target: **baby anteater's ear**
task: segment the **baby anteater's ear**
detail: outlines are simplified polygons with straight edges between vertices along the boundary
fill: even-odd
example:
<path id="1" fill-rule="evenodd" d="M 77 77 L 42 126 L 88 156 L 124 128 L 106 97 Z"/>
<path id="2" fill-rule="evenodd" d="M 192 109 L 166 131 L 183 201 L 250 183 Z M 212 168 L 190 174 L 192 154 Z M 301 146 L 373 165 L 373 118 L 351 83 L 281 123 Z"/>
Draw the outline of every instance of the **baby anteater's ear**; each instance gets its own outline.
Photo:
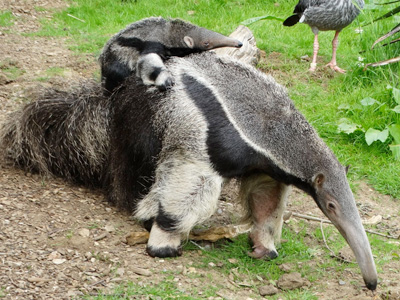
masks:
<path id="1" fill-rule="evenodd" d="M 194 42 L 193 38 L 189 36 L 185 36 L 183 40 L 184 40 L 184 41 L 187 46 L 188 47 L 192 49 L 193 47 L 194 49 Z"/>

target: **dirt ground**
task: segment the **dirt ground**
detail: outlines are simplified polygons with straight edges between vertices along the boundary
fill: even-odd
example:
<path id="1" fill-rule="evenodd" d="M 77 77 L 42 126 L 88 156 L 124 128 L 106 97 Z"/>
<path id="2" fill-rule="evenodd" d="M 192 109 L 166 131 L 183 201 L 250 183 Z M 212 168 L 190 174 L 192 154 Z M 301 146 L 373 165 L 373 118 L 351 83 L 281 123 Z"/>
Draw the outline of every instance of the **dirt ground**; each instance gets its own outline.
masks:
<path id="1" fill-rule="evenodd" d="M 218 276 L 218 267 L 212 266 L 207 269 L 196 269 L 193 265 L 201 255 L 198 251 L 186 251 L 182 257 L 170 260 L 151 258 L 146 254 L 144 245 L 128 246 L 125 242 L 127 233 L 143 230 L 140 226 L 106 202 L 101 191 L 95 191 L 67 183 L 60 179 L 44 178 L 36 174 L 31 174 L 5 166 L 0 166 L 0 299 L 73 299 L 85 294 L 112 293 L 115 286 L 131 281 L 141 285 L 156 283 L 165 278 L 166 274 L 174 274 L 174 280 L 182 291 L 201 288 L 207 275 L 211 274 L 213 279 L 220 278 L 220 285 L 227 287 L 218 292 L 219 299 L 262 299 L 257 287 L 264 283 L 257 282 L 239 286 L 226 276 Z M 23 34 L 36 31 L 40 28 L 39 18 L 52 18 L 50 9 L 60 9 L 66 6 L 66 2 L 59 0 L 52 1 L 38 0 L 1 0 L 0 11 L 11 11 L 16 18 L 13 26 L 0 29 L 0 121 L 9 112 L 18 108 L 36 91 L 50 85 L 67 87 L 77 80 L 89 77 L 98 69 L 96 58 L 92 55 L 74 55 L 68 48 L 63 38 L 28 37 Z M 400 299 L 400 260 L 388 260 L 383 269 L 379 269 L 379 289 L 374 295 L 364 287 L 360 274 L 349 271 L 342 274 L 321 274 L 321 278 L 314 282 L 312 286 L 306 287 L 321 299 Z M 367 220 L 378 215 L 384 217 L 375 230 L 400 236 L 400 201 L 378 193 L 363 182 L 359 182 L 356 197 L 363 220 Z M 224 198 L 209 225 L 220 224 L 238 218 L 240 207 L 234 200 L 236 192 L 233 184 L 225 189 Z M 288 207 L 290 211 L 322 217 L 321 213 L 311 198 L 296 189 L 291 195 Z M 38 78 L 47 76 L 46 70 L 56 67 L 63 68 L 63 73 L 40 82 Z M 20 72 L 15 78 L 7 72 L 13 68 Z M 286 226 L 296 226 L 298 220 L 292 218 Z M 314 248 L 316 242 L 311 237 L 307 243 Z M 310 222 L 310 229 L 319 225 Z M 398 240 L 387 240 L 392 243 L 400 244 Z M 314 264 L 321 259 L 317 253 Z M 199 276 L 187 276 L 196 272 Z M 373 250 L 375 257 L 380 254 Z"/>

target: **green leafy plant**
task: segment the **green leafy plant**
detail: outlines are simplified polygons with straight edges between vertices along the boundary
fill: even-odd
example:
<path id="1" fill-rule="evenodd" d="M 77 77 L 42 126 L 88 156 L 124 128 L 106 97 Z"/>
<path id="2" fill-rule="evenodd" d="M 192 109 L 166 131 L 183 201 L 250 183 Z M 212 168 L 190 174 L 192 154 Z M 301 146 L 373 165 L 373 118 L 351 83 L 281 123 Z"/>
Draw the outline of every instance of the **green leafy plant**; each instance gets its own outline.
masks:
<path id="1" fill-rule="evenodd" d="M 387 124 L 377 124 L 373 127 L 367 127 L 362 124 L 356 123 L 347 118 L 341 118 L 338 123 L 338 131 L 350 135 L 357 132 L 364 134 L 365 141 L 369 147 L 375 142 L 387 143 L 388 139 L 391 143 L 388 146 L 394 156 L 398 160 L 400 160 L 400 124 L 399 120 L 400 114 L 400 89 L 388 85 L 387 89 L 391 91 L 391 95 L 396 106 L 392 107 L 392 105 L 377 100 L 371 97 L 367 97 L 361 100 L 359 104 L 351 105 L 347 104 L 343 104 L 338 107 L 339 109 L 344 111 L 349 114 L 364 112 L 369 110 L 372 115 L 377 114 L 389 116 L 386 120 Z M 389 119 L 393 113 L 395 114 L 394 118 Z M 377 129 L 378 125 L 381 129 Z"/>
<path id="2" fill-rule="evenodd" d="M 242 24 L 246 26 L 250 25 L 258 21 L 263 20 L 274 20 L 282 22 L 285 20 L 282 18 L 271 15 L 266 15 L 264 16 L 256 17 L 244 20 L 241 24 Z"/>

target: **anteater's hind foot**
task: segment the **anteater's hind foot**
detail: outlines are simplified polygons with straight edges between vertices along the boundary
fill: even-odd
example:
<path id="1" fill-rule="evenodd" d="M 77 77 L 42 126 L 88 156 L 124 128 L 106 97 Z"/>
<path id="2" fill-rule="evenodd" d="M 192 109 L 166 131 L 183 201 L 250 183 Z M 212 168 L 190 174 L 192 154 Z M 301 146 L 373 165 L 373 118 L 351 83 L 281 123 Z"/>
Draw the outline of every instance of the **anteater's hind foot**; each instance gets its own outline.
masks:
<path id="1" fill-rule="evenodd" d="M 249 236 L 252 246 L 252 251 L 248 256 L 259 259 L 275 259 L 278 255 L 275 245 L 280 243 L 283 220 L 283 215 L 286 205 L 286 200 L 290 187 L 276 181 L 267 175 L 256 174 L 243 179 L 241 185 L 241 196 L 243 205 L 247 212 L 246 219 L 252 223 L 252 229 Z"/>
<path id="2" fill-rule="evenodd" d="M 248 253 L 249 256 L 258 259 L 264 259 L 268 260 L 277 258 L 279 254 L 278 253 L 276 249 L 268 249 L 261 244 L 257 244 L 252 246 L 253 251 Z"/>

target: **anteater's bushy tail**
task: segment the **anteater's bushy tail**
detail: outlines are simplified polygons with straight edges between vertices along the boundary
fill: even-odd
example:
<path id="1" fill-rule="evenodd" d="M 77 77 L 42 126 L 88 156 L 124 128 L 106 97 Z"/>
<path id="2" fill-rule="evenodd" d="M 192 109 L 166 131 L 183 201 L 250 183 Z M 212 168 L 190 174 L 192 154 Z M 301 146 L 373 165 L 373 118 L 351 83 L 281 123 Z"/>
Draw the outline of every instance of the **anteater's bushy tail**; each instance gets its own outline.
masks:
<path id="1" fill-rule="evenodd" d="M 110 102 L 108 98 L 104 96 L 100 84 L 93 81 L 87 81 L 69 91 L 49 90 L 38 100 L 9 115 L 0 130 L 0 151 L 7 161 L 10 161 L 26 170 L 33 171 L 60 176 L 72 181 L 94 186 L 101 186 L 106 172 L 105 168 L 109 150 L 109 140 Z"/>

